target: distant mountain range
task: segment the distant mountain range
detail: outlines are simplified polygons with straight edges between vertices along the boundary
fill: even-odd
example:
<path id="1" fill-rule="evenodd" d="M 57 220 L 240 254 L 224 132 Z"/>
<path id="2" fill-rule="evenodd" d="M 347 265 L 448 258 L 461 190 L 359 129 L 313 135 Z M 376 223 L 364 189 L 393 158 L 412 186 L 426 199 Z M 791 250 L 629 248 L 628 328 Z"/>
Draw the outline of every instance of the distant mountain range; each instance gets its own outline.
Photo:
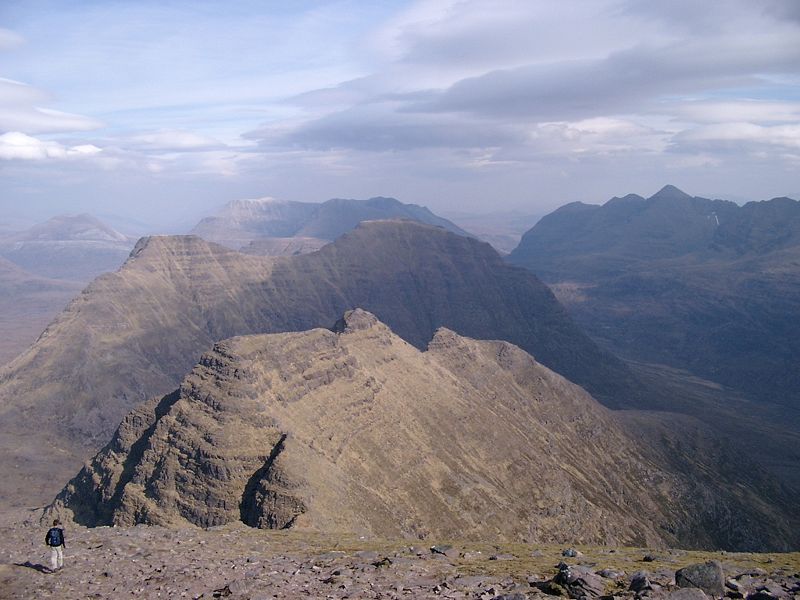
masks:
<path id="1" fill-rule="evenodd" d="M 238 200 L 228 203 L 217 215 L 203 219 L 190 233 L 234 249 L 239 249 L 253 242 L 272 239 L 303 238 L 304 244 L 292 247 L 293 252 L 313 251 L 356 227 L 361 221 L 392 219 L 407 219 L 441 227 L 460 235 L 470 235 L 453 223 L 434 214 L 425 207 L 402 203 L 393 198 L 377 197 L 366 200 L 334 199 L 321 203 L 310 203 L 269 199 Z M 280 241 L 274 244 L 261 243 L 258 247 L 261 252 L 284 250 Z"/>
<path id="2" fill-rule="evenodd" d="M 135 243 L 134 239 L 121 234 L 89 214 L 57 216 L 23 231 L 0 236 L 0 255 L 33 274 L 49 278 L 87 282 L 102 273 L 115 270 L 123 263 Z"/>
<path id="3" fill-rule="evenodd" d="M 547 282 L 587 332 L 606 347 L 630 360 L 671 365 L 740 391 L 759 401 L 800 410 L 800 202 L 785 197 L 739 206 L 731 202 L 689 196 L 671 185 L 649 198 L 632 195 L 612 199 L 602 206 L 571 203 L 548 215 L 524 235 L 518 247 L 507 257 L 510 263 L 526 267 Z"/>

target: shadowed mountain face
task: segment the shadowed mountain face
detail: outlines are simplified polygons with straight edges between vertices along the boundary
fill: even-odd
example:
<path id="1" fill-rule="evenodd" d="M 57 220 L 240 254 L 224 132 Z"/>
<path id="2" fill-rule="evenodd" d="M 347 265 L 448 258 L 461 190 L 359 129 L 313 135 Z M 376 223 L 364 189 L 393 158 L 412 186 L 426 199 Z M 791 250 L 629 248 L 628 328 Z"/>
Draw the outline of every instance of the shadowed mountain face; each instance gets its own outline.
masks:
<path id="1" fill-rule="evenodd" d="M 509 340 L 530 352 L 541 362 L 591 390 L 610 404 L 632 402 L 640 388 L 622 363 L 598 349 L 571 321 L 547 288 L 527 271 L 506 265 L 489 245 L 414 222 L 369 222 L 316 253 L 292 257 L 249 257 L 191 236 L 143 238 L 126 264 L 117 272 L 99 277 L 50 325 L 35 345 L 0 372 L 0 448 L 15 460 L 3 461 L 8 482 L 30 478 L 24 489 L 53 495 L 52 473 L 60 467 L 72 468 L 106 442 L 125 413 L 141 400 L 172 391 L 202 353 L 216 341 L 238 335 L 303 330 L 329 324 L 346 310 L 359 305 L 376 314 L 406 341 L 423 348 L 438 327 L 445 326 L 476 338 Z M 11 484 L 2 490 L 9 498 L 17 491 Z M 24 432 L 47 432 L 33 440 Z"/>
<path id="2" fill-rule="evenodd" d="M 634 195 L 612 199 L 601 207 L 570 203 L 546 217 L 527 233 L 508 259 L 511 263 L 527 267 L 547 282 L 588 332 L 607 347 L 629 359 L 678 367 L 738 390 L 759 401 L 800 409 L 800 340 L 800 203 L 784 197 L 740 206 L 732 203 L 689 196 L 669 185 L 648 200 Z"/>
<path id="3" fill-rule="evenodd" d="M 407 219 L 438 226 L 463 236 L 469 235 L 451 222 L 437 216 L 424 207 L 402 203 L 392 198 L 377 197 L 367 200 L 333 199 L 320 204 L 265 199 L 257 200 L 239 200 L 231 202 L 217 215 L 204 219 L 192 230 L 193 234 L 234 249 L 239 249 L 254 241 L 276 238 L 284 241 L 258 245 L 257 253 L 272 252 L 277 255 L 286 248 L 285 238 L 300 238 L 304 243 L 291 245 L 291 254 L 313 251 L 353 229 L 362 221 L 390 219 Z"/>
<path id="4" fill-rule="evenodd" d="M 79 283 L 49 279 L 33 275 L 0 256 L 0 365 L 7 363 L 33 343 L 52 318 L 61 311 L 83 286 Z"/>
<path id="5" fill-rule="evenodd" d="M 138 523 L 213 526 L 238 521 L 260 528 L 296 528 L 393 537 L 400 536 L 604 544 L 720 546 L 734 548 L 787 547 L 793 539 L 790 514 L 744 506 L 740 498 L 755 497 L 753 482 L 740 476 L 735 487 L 704 480 L 705 495 L 696 493 L 695 480 L 704 470 L 691 457 L 673 471 L 651 447 L 629 437 L 614 414 L 597 403 L 586 392 L 535 361 L 521 349 L 506 342 L 472 340 L 439 328 L 425 353 L 405 342 L 369 313 L 357 310 L 346 313 L 332 330 L 237 337 L 214 345 L 174 393 L 142 404 L 126 417 L 111 442 L 69 483 L 49 511 L 62 516 L 67 508 L 78 521 L 89 525 Z"/>

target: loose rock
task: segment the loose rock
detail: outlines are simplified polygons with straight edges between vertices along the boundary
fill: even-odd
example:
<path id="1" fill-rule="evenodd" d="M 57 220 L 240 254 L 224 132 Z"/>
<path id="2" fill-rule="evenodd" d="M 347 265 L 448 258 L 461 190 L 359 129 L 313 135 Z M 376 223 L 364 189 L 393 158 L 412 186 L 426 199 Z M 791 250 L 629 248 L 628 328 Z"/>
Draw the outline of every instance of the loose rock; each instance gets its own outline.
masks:
<path id="1" fill-rule="evenodd" d="M 719 562 L 715 561 L 709 561 L 705 563 L 690 565 L 677 571 L 675 575 L 676 584 L 680 587 L 688 587 L 699 588 L 711 596 L 720 597 L 724 595 L 725 591 L 725 578 L 723 570 Z"/>

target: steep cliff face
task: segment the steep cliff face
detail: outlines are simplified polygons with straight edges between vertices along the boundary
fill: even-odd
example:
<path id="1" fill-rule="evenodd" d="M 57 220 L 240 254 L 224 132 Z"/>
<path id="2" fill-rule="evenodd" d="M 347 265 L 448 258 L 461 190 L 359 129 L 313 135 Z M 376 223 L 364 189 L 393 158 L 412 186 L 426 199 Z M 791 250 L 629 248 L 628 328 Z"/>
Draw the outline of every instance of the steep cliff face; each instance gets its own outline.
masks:
<path id="1" fill-rule="evenodd" d="M 37 342 L 0 373 L 0 447 L 13 458 L 0 467 L 0 474 L 18 483 L 34 499 L 53 494 L 53 475 L 72 469 L 106 442 L 128 410 L 146 398 L 169 393 L 212 343 L 237 335 L 300 330 L 330 325 L 346 310 L 360 305 L 374 312 L 408 342 L 423 348 L 437 327 L 445 326 L 476 338 L 509 340 L 535 355 L 540 361 L 590 389 L 606 402 L 622 403 L 639 391 L 629 372 L 619 361 L 599 350 L 570 320 L 546 287 L 526 271 L 505 265 L 489 245 L 429 226 L 408 222 L 369 222 L 312 255 L 276 258 L 242 255 L 192 236 L 142 239 L 120 271 L 98 278 L 48 327 Z M 0 495 L 12 494 L 17 488 L 9 485 Z M 34 431 L 42 433 L 35 440 L 25 433 Z"/>
<path id="2" fill-rule="evenodd" d="M 111 443 L 69 483 L 50 510 L 57 515 L 71 510 L 79 521 L 93 525 L 135 523 L 217 525 L 235 521 L 266 528 L 294 527 L 384 536 L 444 537 L 572 543 L 720 545 L 730 529 L 741 529 L 756 520 L 770 527 L 750 543 L 768 543 L 791 538 L 785 524 L 768 513 L 736 506 L 731 490 L 713 482 L 714 509 L 735 512 L 732 520 L 717 528 L 703 521 L 710 503 L 696 499 L 691 481 L 699 465 L 690 461 L 678 470 L 658 463 L 658 454 L 628 437 L 615 415 L 592 399 L 586 392 L 543 366 L 522 350 L 506 342 L 469 340 L 445 328 L 437 331 L 425 353 L 405 342 L 368 312 L 352 310 L 331 330 L 240 337 L 220 342 L 204 356 L 174 394 L 141 406 L 124 420 Z"/>

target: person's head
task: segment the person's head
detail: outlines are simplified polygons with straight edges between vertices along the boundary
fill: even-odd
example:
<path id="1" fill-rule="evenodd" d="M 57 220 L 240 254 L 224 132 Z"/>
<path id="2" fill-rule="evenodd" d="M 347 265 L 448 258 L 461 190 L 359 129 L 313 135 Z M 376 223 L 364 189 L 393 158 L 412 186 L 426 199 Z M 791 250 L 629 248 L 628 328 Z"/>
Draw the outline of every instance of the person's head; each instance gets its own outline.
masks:
<path id="1" fill-rule="evenodd" d="M 54 519 L 53 522 L 53 526 L 56 526 L 60 525 L 60 521 L 58 519 Z"/>

